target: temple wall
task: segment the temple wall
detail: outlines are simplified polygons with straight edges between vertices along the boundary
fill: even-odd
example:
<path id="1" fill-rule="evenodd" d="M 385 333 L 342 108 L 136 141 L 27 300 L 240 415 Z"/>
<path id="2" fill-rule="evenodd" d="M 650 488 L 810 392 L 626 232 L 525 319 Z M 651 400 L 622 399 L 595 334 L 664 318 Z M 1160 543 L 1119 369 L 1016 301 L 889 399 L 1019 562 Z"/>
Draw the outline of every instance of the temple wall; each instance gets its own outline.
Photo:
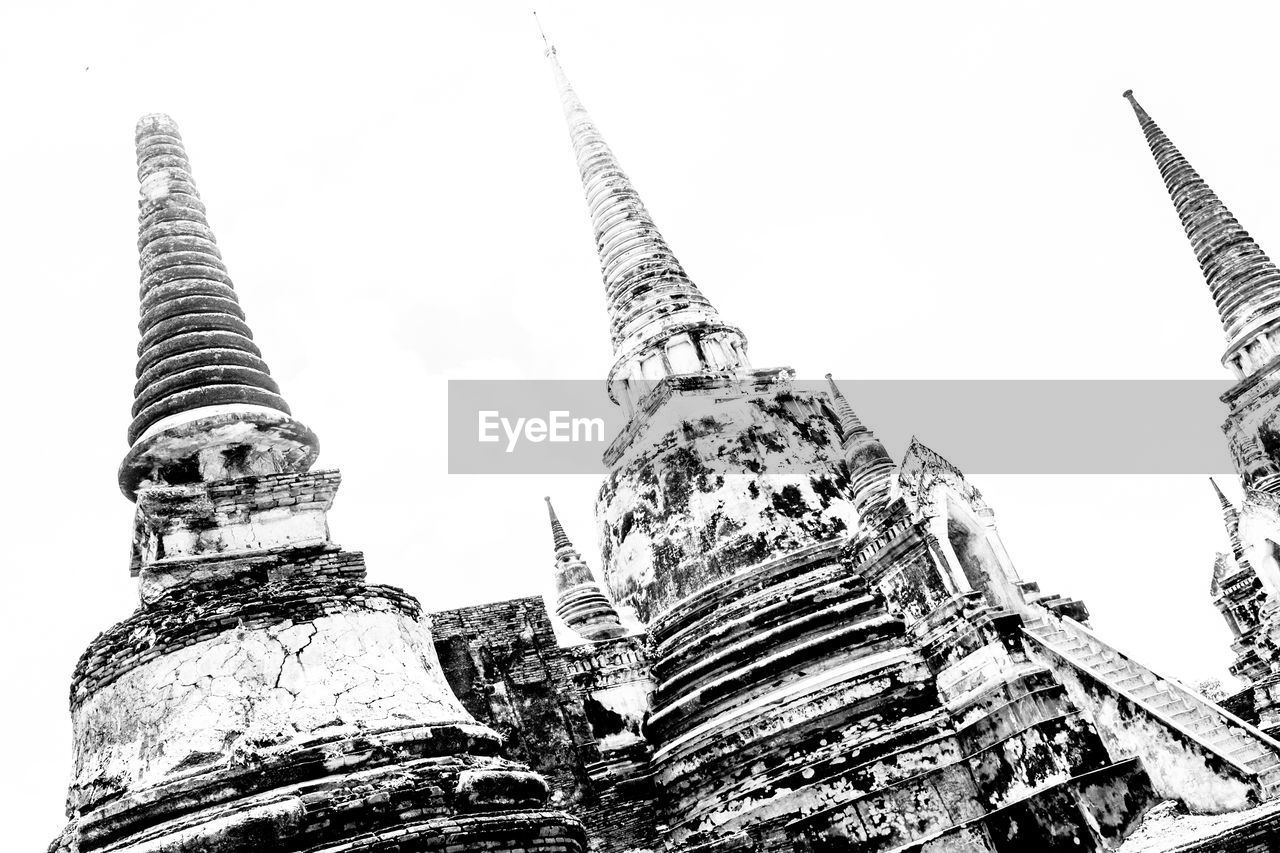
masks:
<path id="1" fill-rule="evenodd" d="M 575 702 L 567 659 L 557 642 L 542 597 L 529 597 L 439 612 L 431 614 L 433 636 L 443 672 L 453 691 L 471 714 L 497 731 L 502 739 L 504 754 L 544 775 L 552 788 L 552 804 L 562 807 L 575 806 L 589 795 L 582 751 L 591 749 L 593 740 L 581 702 Z"/>
<path id="2" fill-rule="evenodd" d="M 919 621 L 949 600 L 955 593 L 955 586 L 949 580 L 937 554 L 936 542 L 931 549 L 931 540 L 925 536 L 911 536 L 884 558 L 875 560 L 862 569 L 875 584 L 894 610 L 903 614 L 911 624 Z"/>
<path id="3" fill-rule="evenodd" d="M 656 847 L 657 826 L 649 787 L 632 784 L 632 776 L 642 776 L 648 760 L 648 745 L 639 731 L 647 713 L 649 687 L 641 640 L 628 637 L 564 648 L 558 644 L 542 597 L 531 597 L 432 613 L 433 634 L 445 677 L 469 712 L 501 735 L 504 754 L 533 768 L 546 778 L 552 789 L 551 804 L 571 810 L 587 827 L 592 850 L 613 853 Z"/>

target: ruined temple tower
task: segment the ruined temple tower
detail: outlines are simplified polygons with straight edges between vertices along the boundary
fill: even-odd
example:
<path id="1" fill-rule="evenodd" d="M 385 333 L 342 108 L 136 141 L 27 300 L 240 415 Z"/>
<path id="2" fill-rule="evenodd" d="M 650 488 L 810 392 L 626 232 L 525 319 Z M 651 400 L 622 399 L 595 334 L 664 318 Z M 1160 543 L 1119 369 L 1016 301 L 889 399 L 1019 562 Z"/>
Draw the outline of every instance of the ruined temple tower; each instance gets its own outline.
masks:
<path id="1" fill-rule="evenodd" d="M 1257 726 L 1140 663 L 1092 631 L 1084 605 L 1023 580 L 1001 542 L 993 510 L 958 468 L 915 439 L 897 462 L 834 383 L 799 383 L 788 368 L 752 368 L 742 332 L 725 320 L 684 270 L 547 47 L 600 254 L 615 354 L 607 389 L 629 418 L 604 455 L 608 470 L 597 499 L 603 585 L 549 506 L 558 614 L 575 636 L 561 645 L 541 598 L 518 599 L 430 614 L 402 590 L 366 583 L 363 556 L 332 543 L 326 520 L 340 477 L 311 469 L 319 448 L 314 434 L 293 417 L 252 336 L 204 213 L 176 125 L 163 115 L 138 124 L 142 322 L 134 416 L 119 485 L 137 505 L 131 561 L 142 599 L 136 612 L 95 639 L 76 666 L 71 693 L 76 758 L 65 831 L 50 848 L 57 853 L 544 851 L 548 853 L 835 853 L 1003 853 L 1113 850 L 1160 798 L 1215 816 L 1278 800 L 1280 744 Z M 1271 390 L 1276 271 L 1135 102 L 1135 107 L 1221 307 L 1237 384 L 1227 426 L 1247 493 L 1241 509 L 1220 495 L 1231 550 L 1215 569 L 1215 589 L 1236 633 L 1253 721 L 1272 727 L 1280 518 Z M 1225 849 L 1215 840 L 1179 839 L 1178 851 Z M 1257 822 L 1232 850 L 1265 839 Z"/>
<path id="2" fill-rule="evenodd" d="M 555 47 L 546 48 L 584 190 L 605 286 L 614 354 L 607 390 L 629 419 L 605 452 L 607 474 L 597 499 L 604 587 L 599 588 L 553 515 L 558 610 L 586 642 L 559 646 L 541 600 L 520 599 L 435 614 L 436 640 L 447 679 L 472 713 L 500 730 L 513 754 L 535 761 L 562 803 L 584 819 L 593 851 L 924 851 L 1080 851 L 1113 849 L 1157 799 L 1176 799 L 1193 812 L 1230 812 L 1274 797 L 1280 784 L 1280 744 L 1173 680 L 1152 671 L 1092 633 L 1084 605 L 1022 580 L 1000 540 L 993 512 L 959 469 L 915 440 L 897 464 L 834 384 L 800 383 L 788 368 L 752 368 L 742 331 L 726 321 L 682 266 L 566 77 Z M 640 633 L 614 634 L 613 614 L 626 609 L 640 617 Z"/>
<path id="3" fill-rule="evenodd" d="M 585 841 L 580 824 L 560 812 L 542 810 L 549 790 L 541 777 L 499 756 L 498 735 L 469 715 L 445 682 L 419 602 L 398 589 L 366 583 L 363 556 L 331 542 L 326 517 L 340 480 L 337 471 L 310 471 L 318 450 L 314 434 L 293 418 L 256 345 L 210 229 L 176 125 L 165 115 L 150 115 L 136 127 L 140 200 L 141 336 L 129 450 L 120 471 L 120 485 L 137 506 L 132 561 L 142 599 L 135 613 L 95 638 L 76 666 L 71 692 L 76 767 L 68 797 L 69 826 L 50 848 L 55 851 L 218 851 L 441 850 L 582 851 Z"/>
<path id="4" fill-rule="evenodd" d="M 1227 342 L 1222 361 L 1238 382 L 1221 397 L 1229 412 L 1223 427 L 1245 497 L 1238 510 L 1213 483 L 1221 504 L 1230 550 L 1216 556 L 1210 594 L 1231 630 L 1236 658 L 1231 670 L 1247 687 L 1230 701 L 1231 706 L 1270 733 L 1280 733 L 1280 407 L 1276 381 L 1280 376 L 1280 271 L 1133 96 L 1132 90 L 1123 94 L 1129 100 L 1194 251 L 1218 311 Z"/>

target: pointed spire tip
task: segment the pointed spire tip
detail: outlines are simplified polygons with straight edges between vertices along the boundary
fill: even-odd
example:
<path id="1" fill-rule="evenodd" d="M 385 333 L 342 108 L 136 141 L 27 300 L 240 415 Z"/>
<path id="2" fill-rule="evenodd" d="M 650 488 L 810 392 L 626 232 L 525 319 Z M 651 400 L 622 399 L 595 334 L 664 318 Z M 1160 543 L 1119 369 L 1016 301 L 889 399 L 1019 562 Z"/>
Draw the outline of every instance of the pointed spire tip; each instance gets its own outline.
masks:
<path id="1" fill-rule="evenodd" d="M 1210 482 L 1224 512 L 1230 516 L 1235 516 L 1236 512 L 1236 507 L 1224 493 L 1214 478 L 1210 477 Z"/>
<path id="2" fill-rule="evenodd" d="M 545 46 L 545 55 L 549 57 L 556 53 L 556 49 L 551 43 L 542 27 L 541 22 L 536 9 L 533 9 L 532 12 L 539 34 Z"/>
<path id="3" fill-rule="evenodd" d="M 572 545 L 554 509 L 549 496 L 544 498 L 547 504 L 553 536 L 554 545 L 557 551 L 568 548 L 572 549 Z"/>

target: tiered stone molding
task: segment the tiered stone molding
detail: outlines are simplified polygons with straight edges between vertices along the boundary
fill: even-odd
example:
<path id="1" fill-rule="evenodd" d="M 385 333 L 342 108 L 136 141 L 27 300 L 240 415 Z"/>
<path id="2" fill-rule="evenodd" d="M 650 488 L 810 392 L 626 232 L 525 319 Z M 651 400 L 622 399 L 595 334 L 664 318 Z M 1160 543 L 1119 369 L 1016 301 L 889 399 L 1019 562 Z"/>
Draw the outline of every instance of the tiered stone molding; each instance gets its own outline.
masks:
<path id="1" fill-rule="evenodd" d="M 165 416 L 209 405 L 243 403 L 264 406 L 290 415 L 290 411 L 254 342 L 206 216 L 177 126 L 167 115 L 148 115 L 137 126 L 138 176 L 141 185 L 139 253 L 141 266 L 139 372 L 129 436 L 131 444 L 147 428 Z"/>

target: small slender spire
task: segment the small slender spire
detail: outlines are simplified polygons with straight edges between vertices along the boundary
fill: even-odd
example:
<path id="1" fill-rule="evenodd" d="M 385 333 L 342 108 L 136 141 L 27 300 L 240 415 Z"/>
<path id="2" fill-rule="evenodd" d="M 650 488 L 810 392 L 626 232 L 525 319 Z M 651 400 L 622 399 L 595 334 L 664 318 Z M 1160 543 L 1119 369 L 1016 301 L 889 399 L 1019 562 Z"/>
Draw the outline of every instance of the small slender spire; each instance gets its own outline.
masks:
<path id="1" fill-rule="evenodd" d="M 555 549 L 556 613 L 571 628 L 586 639 L 595 641 L 622 636 L 627 633 L 612 602 L 570 541 L 554 510 L 550 497 L 546 498 Z"/>
<path id="2" fill-rule="evenodd" d="M 874 523 L 876 518 L 888 505 L 895 466 L 888 452 L 871 430 L 864 425 L 834 381 L 831 373 L 826 375 L 839 423 L 841 443 L 850 473 L 853 503 L 861 518 Z"/>
<path id="3" fill-rule="evenodd" d="M 850 404 L 834 381 L 832 373 L 825 374 L 840 423 L 842 441 L 847 440 L 852 436 L 870 432 L 860 420 Z"/>
<path id="4" fill-rule="evenodd" d="M 209 225 L 177 124 L 168 115 L 152 114 L 139 119 L 135 136 L 140 187 L 138 248 L 141 273 L 137 382 L 128 439 L 132 447 L 121 468 L 121 487 L 130 498 L 141 482 L 186 482 L 309 468 L 319 449 L 314 434 L 294 420 L 255 342 Z"/>
<path id="5" fill-rule="evenodd" d="M 1251 568 L 1250 562 L 1246 556 L 1240 534 L 1240 518 L 1237 509 L 1225 495 L 1215 480 L 1211 477 L 1210 482 L 1219 500 L 1222 512 L 1224 524 L 1228 535 L 1232 553 L 1240 569 Z"/>
<path id="6" fill-rule="evenodd" d="M 1230 501 L 1225 495 L 1213 477 L 1210 477 L 1209 480 L 1219 500 L 1221 506 L 1224 513 L 1230 513 L 1234 515 L 1235 511 L 1234 505 Z"/>
<path id="7" fill-rule="evenodd" d="M 746 367 L 746 339 L 740 330 L 722 321 L 717 311 L 688 276 L 651 217 L 638 194 L 570 84 L 560 64 L 555 47 L 539 26 L 560 96 L 591 217 L 607 295 L 613 348 L 617 359 L 611 378 L 611 394 L 613 377 L 654 379 L 664 375 Z M 696 340 L 687 358 L 671 356 L 665 347 L 671 339 L 686 332 Z"/>
<path id="8" fill-rule="evenodd" d="M 1238 345 L 1246 344 L 1255 332 L 1280 316 L 1280 272 L 1259 245 L 1250 236 L 1134 97 L 1132 89 L 1122 93 L 1133 108 L 1199 263 L 1216 305 L 1229 342 L 1228 361 Z"/>
<path id="9" fill-rule="evenodd" d="M 546 501 L 555 548 L 557 552 L 567 549 L 573 549 L 573 546 L 557 516 L 549 496 L 543 498 Z"/>

